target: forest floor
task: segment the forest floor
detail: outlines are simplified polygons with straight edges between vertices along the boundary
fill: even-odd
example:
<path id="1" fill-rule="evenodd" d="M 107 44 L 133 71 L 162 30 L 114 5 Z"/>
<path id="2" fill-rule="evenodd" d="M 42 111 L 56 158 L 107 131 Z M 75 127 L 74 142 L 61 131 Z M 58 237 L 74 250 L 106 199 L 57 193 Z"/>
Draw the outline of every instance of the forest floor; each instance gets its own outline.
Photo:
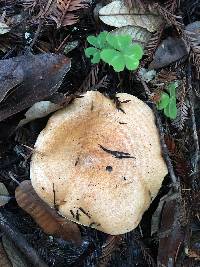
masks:
<path id="1" fill-rule="evenodd" d="M 200 266 L 200 219 L 199 215 L 200 203 L 199 162 L 200 107 L 199 103 L 200 91 L 200 0 L 171 0 L 167 1 L 131 0 L 118 1 L 66 0 L 0 0 L 0 172 L 0 266 L 5 267 L 9 266 L 90 267 L 106 267 L 162 266 L 166 267 L 181 266 Z M 30 208 L 32 202 L 44 212 L 43 204 L 35 200 L 31 190 L 23 196 L 23 186 L 16 196 L 16 189 L 24 181 L 30 180 L 29 176 L 30 162 L 37 136 L 45 126 L 52 111 L 35 111 L 31 118 L 27 118 L 27 110 L 39 101 L 49 101 L 55 105 L 57 109 L 67 105 L 88 90 L 97 90 L 113 100 L 118 92 L 132 94 L 147 103 L 154 111 L 159 132 L 163 153 L 169 172 L 159 192 L 136 229 L 124 235 L 112 236 L 80 225 L 67 235 L 62 232 L 58 236 L 54 236 Z M 114 31 L 118 34 L 130 34 L 134 42 L 139 43 L 145 52 L 136 71 L 126 70 L 117 73 L 110 65 L 101 62 L 94 64 L 85 56 L 85 50 L 88 46 L 87 37 L 91 35 L 98 35 L 101 31 Z M 162 96 L 166 94 L 170 105 L 168 112 L 164 107 L 158 108 Z M 48 215 L 49 222 L 60 224 L 55 214 Z M 169 85 L 174 88 L 174 96 L 169 95 Z M 81 245 L 74 242 L 81 234 Z M 121 8 L 117 8 L 120 2 Z M 22 120 L 26 117 L 27 121 Z"/>

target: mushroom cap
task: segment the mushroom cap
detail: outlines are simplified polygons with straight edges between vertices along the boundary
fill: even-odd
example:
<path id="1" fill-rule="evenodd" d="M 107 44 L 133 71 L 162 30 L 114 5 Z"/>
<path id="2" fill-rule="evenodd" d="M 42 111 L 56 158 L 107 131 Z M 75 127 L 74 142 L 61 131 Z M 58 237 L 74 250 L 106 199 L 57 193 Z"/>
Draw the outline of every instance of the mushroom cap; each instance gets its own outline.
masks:
<path id="1" fill-rule="evenodd" d="M 31 162 L 30 175 L 33 187 L 39 196 L 51 206 L 56 205 L 60 214 L 73 221 L 83 225 L 92 227 L 112 235 L 122 234 L 133 230 L 139 223 L 144 213 L 157 193 L 167 172 L 167 168 L 161 154 L 161 149 L 158 131 L 155 124 L 155 120 L 153 112 L 144 102 L 133 96 L 125 93 L 121 93 L 116 95 L 121 102 L 121 109 L 117 109 L 115 102 L 96 91 L 89 91 L 80 98 L 75 99 L 71 104 L 53 114 L 49 120 L 46 127 L 38 136 Z"/>

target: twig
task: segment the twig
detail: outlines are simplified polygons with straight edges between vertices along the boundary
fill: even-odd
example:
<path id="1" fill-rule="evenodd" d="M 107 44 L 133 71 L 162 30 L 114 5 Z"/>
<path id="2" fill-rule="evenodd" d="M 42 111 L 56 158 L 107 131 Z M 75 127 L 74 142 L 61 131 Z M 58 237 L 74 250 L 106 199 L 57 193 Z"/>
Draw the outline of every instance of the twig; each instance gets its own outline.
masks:
<path id="1" fill-rule="evenodd" d="M 159 130 L 160 136 L 161 145 L 163 153 L 164 158 L 167 165 L 168 170 L 170 175 L 171 180 L 176 189 L 179 181 L 174 172 L 174 169 L 170 158 L 169 155 L 168 147 L 167 146 L 164 139 L 164 132 L 161 120 L 157 111 L 155 107 L 156 106 L 153 106 L 153 110 L 156 118 L 157 125 Z"/>
<path id="2" fill-rule="evenodd" d="M 61 43 L 58 47 L 59 48 L 55 48 L 55 53 L 60 53 L 63 47 L 70 36 L 69 34 L 68 34 Z"/>
<path id="3" fill-rule="evenodd" d="M 28 49 L 30 51 L 32 49 L 38 38 L 42 27 L 43 22 L 41 18 L 39 21 L 39 22 L 38 26 L 33 39 Z"/>
<path id="4" fill-rule="evenodd" d="M 10 178 L 19 185 L 20 183 L 15 177 L 15 176 L 10 170 L 8 173 Z"/>
<path id="5" fill-rule="evenodd" d="M 9 222 L 8 221 L 2 213 L 0 213 L 0 228 L 3 233 L 11 239 L 11 240 L 19 249 L 26 257 L 26 258 L 30 264 L 30 266 L 39 267 L 48 267 L 46 263 L 41 260 L 38 256 L 36 252 L 28 243 L 17 230 L 10 226 Z"/>
<path id="6" fill-rule="evenodd" d="M 194 98 L 192 84 L 191 70 L 191 66 L 189 63 L 188 70 L 187 80 L 188 84 L 188 92 L 190 107 L 191 116 L 192 120 L 192 124 L 193 136 L 195 148 L 194 164 L 193 171 L 192 175 L 194 176 L 198 173 L 199 169 L 198 170 L 199 152 L 199 143 L 197 131 L 196 121 L 195 117 L 194 104 Z"/>
<path id="7" fill-rule="evenodd" d="M 11 57 L 12 54 L 15 50 L 17 46 L 16 44 L 15 46 L 10 49 L 1 59 L 2 60 L 6 59 L 10 57 Z"/>
<path id="8" fill-rule="evenodd" d="M 174 187 L 176 187 L 173 189 L 178 189 L 177 187 L 178 183 L 178 179 L 175 174 L 174 171 L 174 169 L 171 160 L 169 156 L 169 152 L 166 144 L 164 138 L 164 132 L 162 123 L 159 115 L 157 110 L 155 106 L 156 105 L 152 103 L 153 107 L 154 115 L 155 113 L 156 120 L 160 135 L 160 140 L 163 154 L 170 176 L 172 182 Z M 151 93 L 146 83 L 140 78 L 140 80 L 148 97 L 149 97 Z"/>

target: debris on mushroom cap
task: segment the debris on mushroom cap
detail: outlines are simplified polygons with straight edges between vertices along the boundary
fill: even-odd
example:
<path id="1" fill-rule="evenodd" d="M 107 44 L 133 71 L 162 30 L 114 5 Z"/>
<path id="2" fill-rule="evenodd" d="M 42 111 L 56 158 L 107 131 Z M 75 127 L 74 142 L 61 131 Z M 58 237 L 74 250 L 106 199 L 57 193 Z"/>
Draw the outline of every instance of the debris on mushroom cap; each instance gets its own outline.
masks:
<path id="1" fill-rule="evenodd" d="M 167 167 L 162 157 L 159 136 L 155 123 L 155 119 L 152 110 L 143 102 L 134 96 L 123 93 L 117 95 L 121 103 L 120 109 L 116 108 L 114 101 L 97 92 L 89 91 L 80 98 L 75 99 L 73 103 L 63 109 L 58 111 L 50 118 L 46 127 L 39 135 L 35 145 L 35 151 L 32 157 L 30 173 L 32 184 L 39 196 L 51 206 L 56 206 L 61 214 L 67 218 L 82 225 L 89 226 L 112 235 L 121 234 L 131 231 L 138 225 L 144 212 L 149 206 L 152 200 L 156 195 L 167 172 Z"/>

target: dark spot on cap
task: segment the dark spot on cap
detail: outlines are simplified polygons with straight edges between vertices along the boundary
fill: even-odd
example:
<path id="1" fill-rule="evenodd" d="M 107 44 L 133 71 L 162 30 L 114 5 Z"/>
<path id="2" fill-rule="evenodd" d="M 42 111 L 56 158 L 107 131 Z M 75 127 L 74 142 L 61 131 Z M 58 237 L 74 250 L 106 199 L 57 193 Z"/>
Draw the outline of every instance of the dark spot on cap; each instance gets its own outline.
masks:
<path id="1" fill-rule="evenodd" d="M 43 190 L 46 188 L 42 187 L 42 191 Z"/>
<path id="2" fill-rule="evenodd" d="M 106 166 L 106 171 L 111 172 L 113 170 L 112 166 Z"/>

